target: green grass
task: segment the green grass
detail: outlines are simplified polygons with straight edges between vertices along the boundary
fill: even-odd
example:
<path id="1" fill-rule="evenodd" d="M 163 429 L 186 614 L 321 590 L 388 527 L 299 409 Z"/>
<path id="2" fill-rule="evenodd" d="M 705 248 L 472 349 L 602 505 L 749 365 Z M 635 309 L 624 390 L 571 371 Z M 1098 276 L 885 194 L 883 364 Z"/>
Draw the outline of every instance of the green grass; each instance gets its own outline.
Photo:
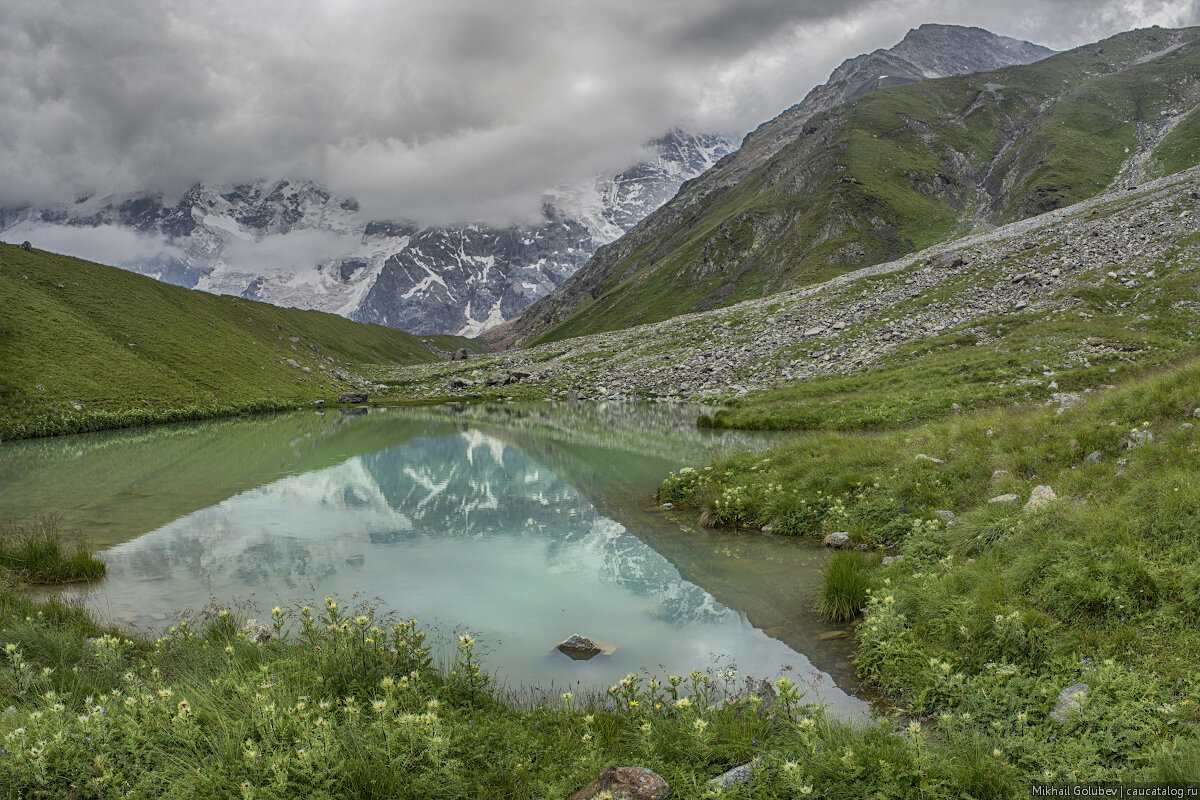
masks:
<path id="1" fill-rule="evenodd" d="M 732 796 L 770 798 L 829 797 L 1017 797 L 1024 789 L 1014 768 L 986 754 L 988 743 L 967 737 L 927 738 L 919 732 L 897 735 L 885 724 L 852 727 L 829 720 L 788 679 L 775 682 L 776 699 L 744 694 L 730 701 L 735 678 L 698 672 L 660 682 L 633 675 L 590 697 L 501 690 L 490 682 L 470 639 L 431 649 L 418 625 L 369 608 L 339 609 L 333 599 L 315 609 L 279 609 L 265 621 L 273 636 L 263 644 L 248 638 L 242 613 L 212 608 L 177 623 L 156 642 L 101 628 L 76 608 L 0 593 L 0 699 L 15 710 L 0 717 L 0 797 L 248 797 L 527 798 L 566 797 L 612 763 L 645 765 L 665 777 L 679 797 L 706 797 L 708 779 L 760 756 L 765 761 L 753 780 Z M 448 664 L 434 664 L 430 650 L 448 649 Z"/>
<path id="2" fill-rule="evenodd" d="M 886 261 L 965 232 L 976 211 L 996 224 L 1023 218 L 1092 197 L 1108 187 L 1138 143 L 1137 126 L 1158 123 L 1164 110 L 1186 105 L 1189 80 L 1200 67 L 1200 47 L 1192 40 L 1167 55 L 1134 65 L 1135 58 L 1164 48 L 1167 31 L 1150 29 L 1130 32 L 1025 66 L 880 89 L 809 121 L 809 129 L 733 186 L 714 191 L 683 208 L 669 203 L 620 246 L 603 251 L 565 286 L 575 293 L 559 292 L 531 307 L 526 326 L 536 344 L 661 320 L 683 313 L 723 306 L 789 288 L 821 282 L 850 270 Z M 1156 170 L 1174 172 L 1197 163 L 1190 118 L 1163 142 Z M 1003 150 L 1005 132 L 1020 132 L 1015 145 Z M 975 186 L 986 174 L 988 195 L 983 197 Z M 551 309 L 558 319 L 544 326 L 539 319 Z M 1177 32 L 1193 40 L 1195 29 Z"/>
<path id="3" fill-rule="evenodd" d="M 858 616 L 868 600 L 870 584 L 869 567 L 863 554 L 852 550 L 844 550 L 834 555 L 822 568 L 822 584 L 816 599 L 816 610 L 823 619 L 835 622 L 847 622 Z"/>
<path id="4" fill-rule="evenodd" d="M 25 252 L 13 245 L 0 245 L 0 349 L 5 353 L 0 373 L 0 438 L 9 439 L 290 408 L 319 400 L 333 400 L 350 385 L 337 375 L 382 366 L 427 362 L 438 358 L 416 336 L 380 326 L 355 323 L 332 314 L 274 307 L 264 303 L 183 289 L 126 271 L 41 251 Z M 464 341 L 457 337 L 434 337 L 442 350 Z"/>
<path id="5" fill-rule="evenodd" d="M 58 584 L 100 580 L 107 570 L 104 562 L 91 555 L 86 543 L 78 540 L 70 541 L 60 530 L 54 519 L 41 519 L 26 523 L 9 522 L 0 527 L 0 577 L 7 575 L 27 583 L 46 584 Z"/>
<path id="6" fill-rule="evenodd" d="M 1027 405 L 991 408 L 897 430 L 862 433 L 813 433 L 755 453 L 732 454 L 670 476 L 659 496 L 696 509 L 712 524 L 773 525 L 778 533 L 820 536 L 839 529 L 859 540 L 896 549 L 901 560 L 872 571 L 865 619 L 856 627 L 858 673 L 880 688 L 901 713 L 919 720 L 938 737 L 966 737 L 989 743 L 1027 781 L 1047 770 L 1059 779 L 1132 781 L 1139 774 L 1195 780 L 1186 755 L 1195 752 L 1200 689 L 1200 573 L 1194 555 L 1200 547 L 1200 437 L 1192 411 L 1200 405 L 1200 361 L 1193 359 L 1088 395 L 1086 404 L 1066 411 Z M 1046 718 L 1061 689 L 1079 680 L 1091 687 L 1082 709 L 1064 725 Z M 1038 511 L 1022 507 L 1036 485 L 1049 485 L 1059 498 Z M 1019 497 L 1016 503 L 988 502 L 1007 492 Z"/>

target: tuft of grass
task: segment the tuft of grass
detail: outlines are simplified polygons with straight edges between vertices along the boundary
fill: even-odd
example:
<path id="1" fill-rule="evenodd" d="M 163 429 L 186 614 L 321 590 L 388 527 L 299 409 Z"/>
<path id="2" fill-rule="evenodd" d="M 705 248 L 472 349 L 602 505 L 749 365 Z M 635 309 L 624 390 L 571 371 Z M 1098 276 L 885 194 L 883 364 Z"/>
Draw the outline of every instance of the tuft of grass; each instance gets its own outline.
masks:
<path id="1" fill-rule="evenodd" d="M 865 555 L 855 550 L 843 550 L 836 553 L 822 568 L 822 583 L 816 598 L 816 610 L 821 617 L 832 622 L 847 622 L 859 615 L 866 604 L 870 585 L 870 566 Z"/>
<path id="2" fill-rule="evenodd" d="M 0 529 L 0 572 L 7 572 L 22 582 L 40 584 L 60 584 L 98 580 L 106 573 L 106 565 L 90 553 L 87 543 L 77 538 L 70 538 L 62 533 L 56 520 L 52 518 L 42 518 L 29 522 L 9 522 Z"/>

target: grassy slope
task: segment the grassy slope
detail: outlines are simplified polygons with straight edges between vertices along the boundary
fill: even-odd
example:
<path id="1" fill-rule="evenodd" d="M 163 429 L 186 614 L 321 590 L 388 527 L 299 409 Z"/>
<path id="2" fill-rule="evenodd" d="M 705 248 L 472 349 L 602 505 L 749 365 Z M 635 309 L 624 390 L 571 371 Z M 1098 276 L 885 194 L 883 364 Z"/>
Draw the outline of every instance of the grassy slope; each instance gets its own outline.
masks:
<path id="1" fill-rule="evenodd" d="M 996 407 L 920 426 L 878 433 L 816 433 L 761 452 L 724 457 L 699 470 L 681 472 L 664 483 L 659 497 L 699 509 L 712 524 L 773 525 L 782 533 L 820 535 L 841 529 L 860 541 L 895 548 L 904 558 L 873 575 L 874 596 L 858 629 L 860 673 L 883 688 L 900 712 L 935 727 L 935 737 L 974 737 L 992 748 L 1027 781 L 1046 771 L 1082 780 L 1127 778 L 1156 754 L 1199 748 L 1194 723 L 1200 716 L 1200 571 L 1197 567 L 1200 443 L 1192 412 L 1200 403 L 1200 363 L 1193 359 L 1088 396 L 1086 404 L 1061 414 L 1045 406 Z M 1081 712 L 1064 726 L 1045 718 L 1061 690 L 1078 680 L 1092 687 Z M 1039 512 L 1021 509 L 1035 485 L 1049 485 L 1060 498 Z M 958 516 L 948 528 L 934 511 L 949 510 Z M 1017 503 L 989 503 L 990 498 L 1013 492 Z"/>
<path id="2" fill-rule="evenodd" d="M 264 303 L 182 289 L 119 269 L 41 251 L 25 252 L 8 244 L 0 248 L 0 349 L 5 353 L 0 378 L 0 438 L 6 439 L 294 406 L 322 398 L 334 398 L 348 383 L 331 376 L 337 370 L 358 371 L 373 365 L 412 364 L 436 359 L 417 337 L 394 329 L 351 322 L 332 314 L 274 307 Z"/>
<path id="3" fill-rule="evenodd" d="M 975 208 L 975 183 L 994 164 L 986 183 L 998 206 L 988 212 L 998 223 L 1028 216 L 1092 196 L 1109 185 L 1137 140 L 1136 121 L 1153 121 L 1188 89 L 1190 76 L 1200 68 L 1200 46 L 1189 44 L 1160 58 L 1112 72 L 1162 45 L 1153 30 L 1127 33 L 1096 45 L 1085 47 L 1026 66 L 883 89 L 814 120 L 813 133 L 794 142 L 732 189 L 704 199 L 675 229 L 646 242 L 622 262 L 611 264 L 593 299 L 582 302 L 566 320 L 539 336 L 537 343 L 625 327 L 758 296 L 790 286 L 815 283 L 854 268 L 886 260 L 955 235 Z M 1022 131 L 1017 145 L 1001 153 L 1002 131 Z"/>

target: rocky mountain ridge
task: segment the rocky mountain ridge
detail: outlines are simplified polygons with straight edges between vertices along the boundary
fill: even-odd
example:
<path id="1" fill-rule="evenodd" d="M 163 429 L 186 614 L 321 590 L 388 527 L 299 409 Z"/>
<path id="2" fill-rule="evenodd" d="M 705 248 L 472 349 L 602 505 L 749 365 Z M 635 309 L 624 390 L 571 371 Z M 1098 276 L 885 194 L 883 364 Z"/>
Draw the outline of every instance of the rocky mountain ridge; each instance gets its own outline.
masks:
<path id="1" fill-rule="evenodd" d="M 1195 77 L 1200 60 L 1196 29 L 1132 31 L 1026 65 L 1010 65 L 990 72 L 886 86 L 804 117 L 801 104 L 747 137 L 747 143 L 616 242 L 606 247 L 559 289 L 492 334 L 510 342 L 547 341 L 639 324 L 814 283 L 966 233 L 1073 203 L 1127 180 L 1135 158 L 1152 166 L 1144 175 L 1160 175 L 1194 163 L 1195 113 L 1200 93 Z M 812 101 L 823 108 L 827 100 L 818 92 Z M 1175 162 L 1159 155 L 1173 148 Z"/>
<path id="2" fill-rule="evenodd" d="M 600 245 L 613 240 L 674 194 L 682 182 L 703 172 L 734 147 L 722 136 L 674 131 L 649 143 L 653 156 L 617 173 L 546 193 L 541 223 L 503 228 L 476 225 L 425 227 L 405 222 L 366 219 L 353 198 L 337 196 L 309 180 L 266 180 L 234 186 L 197 184 L 175 202 L 153 194 L 81 197 L 70 203 L 0 210 L 0 230 L 9 238 L 45 240 L 47 226 L 125 230 L 138 234 L 140 254 L 116 265 L 175 284 L 287 306 L 331 311 L 358 321 L 379 323 L 420 334 L 457 333 L 470 336 L 506 320 L 549 291 L 580 267 Z"/>
<path id="3" fill-rule="evenodd" d="M 855 373 L 887 363 L 915 342 L 936 341 L 951 347 L 992 344 L 1004 331 L 1043 321 L 1080 321 L 1078 340 L 1064 343 L 1066 361 L 1127 363 L 1157 359 L 1165 341 L 1155 333 L 1157 324 L 1192 329 L 1200 307 L 1190 275 L 1200 261 L 1200 166 L 1132 189 L 1123 189 L 970 237 L 935 246 L 894 261 L 850 272 L 822 283 L 718 309 L 628 329 L 586 336 L 464 362 L 411 367 L 390 377 L 394 394 L 405 397 L 471 396 L 509 392 L 508 381 L 538 385 L 549 397 L 710 402 L 820 376 Z M 1021 390 L 1056 402 L 1053 376 L 1032 375 L 1021 379 Z M 1088 326 L 1101 315 L 1108 321 Z"/>

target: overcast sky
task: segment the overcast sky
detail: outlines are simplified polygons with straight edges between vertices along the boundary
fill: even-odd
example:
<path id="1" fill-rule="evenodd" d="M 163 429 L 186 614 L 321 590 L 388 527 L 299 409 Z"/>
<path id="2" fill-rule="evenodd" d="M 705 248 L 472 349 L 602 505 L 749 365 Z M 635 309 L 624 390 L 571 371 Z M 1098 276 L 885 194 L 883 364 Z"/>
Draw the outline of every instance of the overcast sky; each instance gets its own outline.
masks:
<path id="1" fill-rule="evenodd" d="M 543 190 L 631 163 L 647 140 L 674 127 L 741 135 L 796 102 L 845 58 L 898 42 L 908 29 L 925 22 L 965 23 L 1063 50 L 1134 27 L 1200 25 L 1200 0 L 704 0 L 145 0 L 0 0 L 0 204 L 70 200 L 80 194 L 152 189 L 176 195 L 197 181 L 228 182 L 281 177 L 312 177 L 336 192 L 356 196 L 370 214 L 429 222 L 508 221 L 536 213 Z"/>

